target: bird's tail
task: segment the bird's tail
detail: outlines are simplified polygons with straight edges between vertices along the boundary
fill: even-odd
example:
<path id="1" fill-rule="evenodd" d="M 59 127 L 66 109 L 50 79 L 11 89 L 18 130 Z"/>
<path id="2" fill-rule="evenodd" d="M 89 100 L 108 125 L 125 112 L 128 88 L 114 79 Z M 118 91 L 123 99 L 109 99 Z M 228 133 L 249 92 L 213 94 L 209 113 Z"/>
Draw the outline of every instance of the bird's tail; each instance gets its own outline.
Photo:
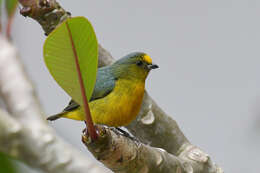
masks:
<path id="1" fill-rule="evenodd" d="M 52 121 L 56 120 L 63 117 L 63 115 L 67 112 L 63 112 L 53 115 L 49 116 L 47 119 L 47 120 Z"/>

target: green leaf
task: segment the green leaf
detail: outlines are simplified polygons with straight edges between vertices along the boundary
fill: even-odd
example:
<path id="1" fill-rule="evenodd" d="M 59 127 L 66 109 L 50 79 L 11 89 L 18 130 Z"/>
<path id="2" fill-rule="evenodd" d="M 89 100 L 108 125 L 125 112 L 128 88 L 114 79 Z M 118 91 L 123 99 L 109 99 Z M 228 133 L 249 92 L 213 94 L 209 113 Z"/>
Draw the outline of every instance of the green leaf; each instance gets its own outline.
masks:
<path id="1" fill-rule="evenodd" d="M 44 58 L 46 65 L 50 72 L 53 77 L 57 82 L 75 101 L 81 105 L 83 105 L 82 94 L 79 77 L 76 66 L 76 60 L 78 59 L 80 70 L 84 85 L 87 98 L 90 99 L 95 85 L 97 68 L 98 60 L 98 45 L 95 33 L 93 27 L 87 19 L 83 17 L 76 17 L 68 19 L 64 22 L 53 31 L 48 37 L 45 42 L 44 47 Z"/>
<path id="2" fill-rule="evenodd" d="M 14 173 L 16 172 L 15 167 L 11 161 L 11 159 L 4 154 L 0 152 L 0 171 L 4 173 Z"/>
<path id="3" fill-rule="evenodd" d="M 16 10 L 17 4 L 18 6 L 18 1 L 16 0 L 6 0 L 5 3 L 7 14 L 9 17 L 9 18 L 13 16 Z"/>

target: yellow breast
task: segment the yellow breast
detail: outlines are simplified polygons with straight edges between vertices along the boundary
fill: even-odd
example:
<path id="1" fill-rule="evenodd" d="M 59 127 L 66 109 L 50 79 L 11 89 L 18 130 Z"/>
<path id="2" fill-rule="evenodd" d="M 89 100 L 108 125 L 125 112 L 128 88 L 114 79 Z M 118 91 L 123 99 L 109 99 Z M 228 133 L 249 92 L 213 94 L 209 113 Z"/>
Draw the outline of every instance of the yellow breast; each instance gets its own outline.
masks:
<path id="1" fill-rule="evenodd" d="M 94 101 L 90 102 L 90 108 L 92 116 L 94 123 L 99 124 L 103 124 L 111 126 L 123 126 L 129 124 L 132 120 L 136 118 L 136 117 L 139 112 L 141 106 L 144 93 L 144 81 L 135 81 L 124 79 L 120 79 L 116 82 L 115 87 L 112 92 L 105 97 Z"/>

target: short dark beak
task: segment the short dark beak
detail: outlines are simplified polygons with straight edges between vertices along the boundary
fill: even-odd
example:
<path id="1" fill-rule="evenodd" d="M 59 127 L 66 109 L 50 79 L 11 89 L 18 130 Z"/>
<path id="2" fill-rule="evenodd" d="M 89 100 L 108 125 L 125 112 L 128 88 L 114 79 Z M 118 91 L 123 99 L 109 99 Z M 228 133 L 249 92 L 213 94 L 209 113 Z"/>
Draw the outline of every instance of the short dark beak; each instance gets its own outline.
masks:
<path id="1" fill-rule="evenodd" d="M 150 69 L 154 69 L 159 68 L 159 66 L 155 64 L 149 64 L 148 67 Z"/>

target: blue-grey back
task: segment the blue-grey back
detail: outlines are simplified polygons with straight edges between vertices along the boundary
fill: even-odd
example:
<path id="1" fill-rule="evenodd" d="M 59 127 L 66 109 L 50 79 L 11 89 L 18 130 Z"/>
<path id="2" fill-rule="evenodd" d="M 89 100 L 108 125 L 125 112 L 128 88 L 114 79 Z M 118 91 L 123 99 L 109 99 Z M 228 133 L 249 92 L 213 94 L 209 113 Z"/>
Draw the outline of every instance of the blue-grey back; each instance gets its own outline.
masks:
<path id="1" fill-rule="evenodd" d="M 102 67 L 98 69 L 96 82 L 94 90 L 92 96 L 90 100 L 91 101 L 101 98 L 102 98 L 109 94 L 114 88 L 116 79 L 112 72 L 111 67 L 112 66 L 105 66 L 107 67 Z"/>

